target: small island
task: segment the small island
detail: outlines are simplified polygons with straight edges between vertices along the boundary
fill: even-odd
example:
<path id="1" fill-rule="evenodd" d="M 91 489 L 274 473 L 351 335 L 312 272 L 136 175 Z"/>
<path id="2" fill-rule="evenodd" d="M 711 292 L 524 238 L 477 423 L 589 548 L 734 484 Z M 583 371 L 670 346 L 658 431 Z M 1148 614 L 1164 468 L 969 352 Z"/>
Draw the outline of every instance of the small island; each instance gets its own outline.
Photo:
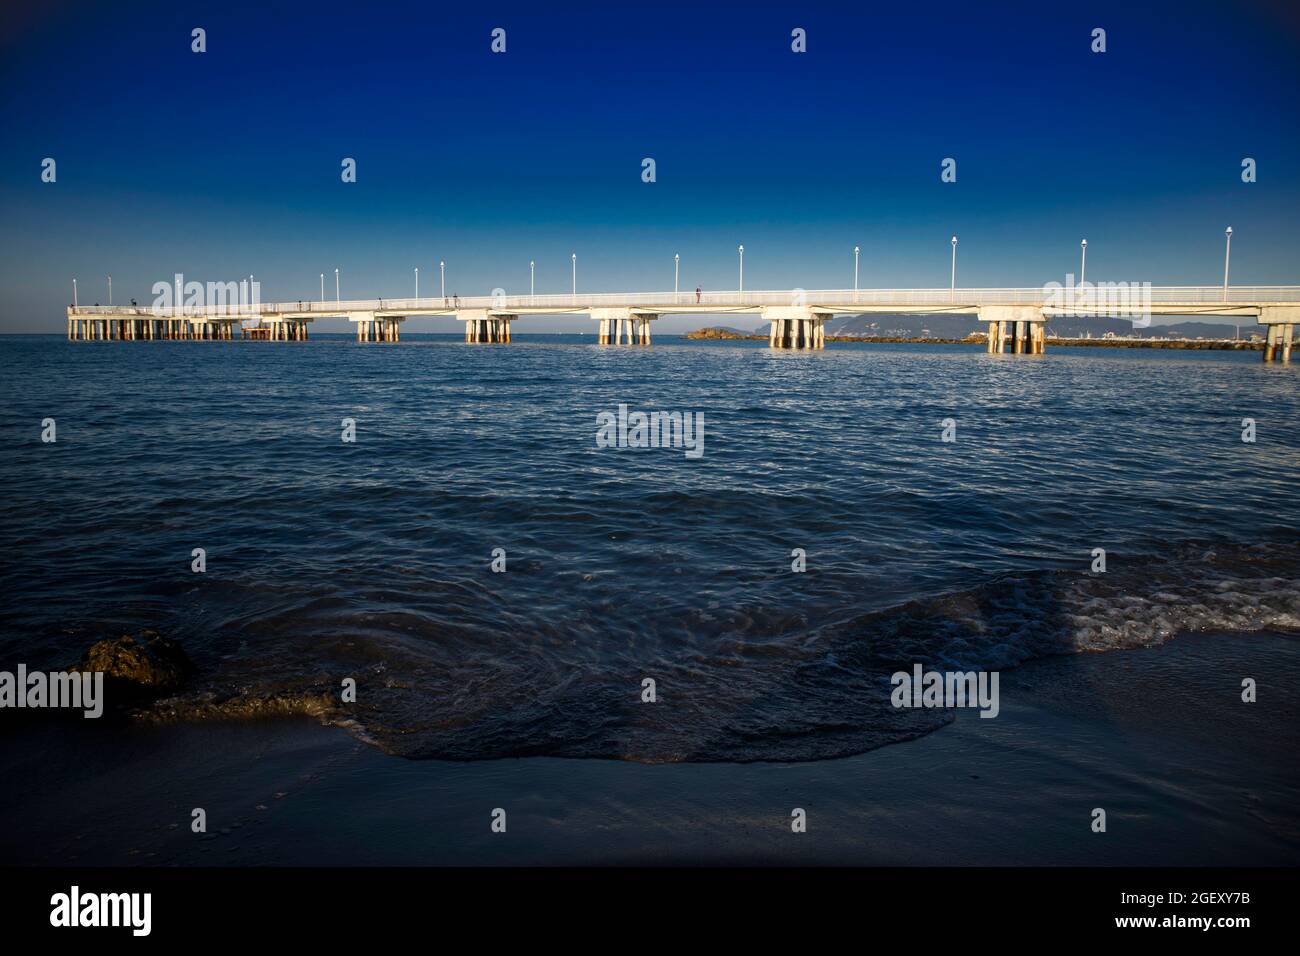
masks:
<path id="1" fill-rule="evenodd" d="M 736 340 L 764 340 L 769 336 L 746 332 L 728 327 L 707 327 L 686 333 L 685 338 L 690 339 Z"/>

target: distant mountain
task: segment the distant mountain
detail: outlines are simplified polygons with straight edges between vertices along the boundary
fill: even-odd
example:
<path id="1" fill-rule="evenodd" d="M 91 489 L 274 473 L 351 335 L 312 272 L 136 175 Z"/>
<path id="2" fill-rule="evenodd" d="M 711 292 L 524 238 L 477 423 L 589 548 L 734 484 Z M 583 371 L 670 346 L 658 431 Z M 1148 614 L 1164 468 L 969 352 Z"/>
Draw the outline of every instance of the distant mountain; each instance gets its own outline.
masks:
<path id="1" fill-rule="evenodd" d="M 836 317 L 827 323 L 827 336 L 901 336 L 943 338 L 962 338 L 972 333 L 987 331 L 974 315 L 869 314 Z M 1101 337 L 1108 332 L 1125 336 L 1135 333 L 1151 337 L 1180 338 L 1231 339 L 1237 335 L 1238 326 L 1232 324 L 1189 321 L 1135 329 L 1130 320 L 1104 317 L 1058 317 L 1049 319 L 1047 326 L 1051 337 Z M 1253 321 L 1243 321 L 1240 327 L 1240 338 L 1245 339 L 1259 331 Z M 758 331 L 766 333 L 766 326 Z"/>

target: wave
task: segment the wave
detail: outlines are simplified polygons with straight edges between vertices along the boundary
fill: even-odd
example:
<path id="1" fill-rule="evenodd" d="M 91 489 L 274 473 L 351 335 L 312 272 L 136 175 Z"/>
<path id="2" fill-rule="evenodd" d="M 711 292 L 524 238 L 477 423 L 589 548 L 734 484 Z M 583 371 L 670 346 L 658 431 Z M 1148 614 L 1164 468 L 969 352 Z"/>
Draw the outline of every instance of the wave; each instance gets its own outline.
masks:
<path id="1" fill-rule="evenodd" d="M 847 756 L 931 732 L 953 718 L 947 710 L 896 710 L 889 701 L 891 674 L 915 665 L 942 670 L 1001 670 L 1043 657 L 1153 647 L 1185 632 L 1300 630 L 1300 542 L 1247 545 L 1188 544 L 1140 557 L 1111 555 L 1106 573 L 1059 569 L 1000 575 L 974 587 L 909 601 L 868 613 L 852 613 L 853 594 L 844 595 L 849 610 L 834 620 L 809 624 L 774 607 L 740 605 L 724 618 L 701 613 L 664 630 L 686 635 L 657 641 L 654 623 L 636 635 L 557 629 L 507 635 L 421 624 L 399 614 L 359 614 L 331 605 L 326 624 L 314 619 L 275 622 L 276 639 L 222 663 L 205 685 L 188 695 L 161 701 L 139 716 L 149 720 L 196 720 L 305 714 L 348 727 L 365 741 L 404 757 L 467 760 L 538 755 L 644 761 L 802 761 Z M 357 703 L 340 702 L 341 683 L 347 676 L 357 680 Z M 642 702 L 645 678 L 654 680 L 656 702 Z"/>

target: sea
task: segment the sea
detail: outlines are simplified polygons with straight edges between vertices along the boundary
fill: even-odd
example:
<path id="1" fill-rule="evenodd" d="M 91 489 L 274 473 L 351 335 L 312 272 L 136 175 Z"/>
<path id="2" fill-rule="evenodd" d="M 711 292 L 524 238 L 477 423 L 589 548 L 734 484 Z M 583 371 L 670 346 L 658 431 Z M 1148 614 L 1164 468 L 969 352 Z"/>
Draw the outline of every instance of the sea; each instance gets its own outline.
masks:
<path id="1" fill-rule="evenodd" d="M 310 714 L 393 756 L 469 761 L 506 757 L 604 758 L 645 763 L 807 761 L 844 757 L 929 734 L 952 719 L 951 711 L 892 707 L 891 675 L 901 670 L 1010 671 L 1041 659 L 1157 647 L 1185 635 L 1293 632 L 1300 629 L 1300 368 L 1261 362 L 1258 353 L 1073 347 L 1037 356 L 990 355 L 963 345 L 832 343 L 822 352 L 770 350 L 764 342 L 701 342 L 659 335 L 652 346 L 597 346 L 593 336 L 517 334 L 510 345 L 480 345 L 432 333 L 378 345 L 322 334 L 307 342 L 69 342 L 58 336 L 0 336 L 0 589 L 0 662 L 50 669 L 75 663 L 96 640 L 151 630 L 178 641 L 198 668 L 189 686 L 134 715 L 135 721 L 189 723 L 273 714 Z M 682 413 L 703 428 L 699 455 L 675 443 L 600 442 L 600 422 L 623 413 Z"/>

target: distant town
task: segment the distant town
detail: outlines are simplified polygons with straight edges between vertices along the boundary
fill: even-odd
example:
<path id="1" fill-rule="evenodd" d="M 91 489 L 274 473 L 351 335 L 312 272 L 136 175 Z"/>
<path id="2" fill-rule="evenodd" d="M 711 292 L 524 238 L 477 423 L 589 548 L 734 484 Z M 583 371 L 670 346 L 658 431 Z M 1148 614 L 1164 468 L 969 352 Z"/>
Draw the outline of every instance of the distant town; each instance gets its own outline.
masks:
<path id="1" fill-rule="evenodd" d="M 1061 346 L 1080 345 L 1123 347 L 1256 350 L 1263 347 L 1264 339 L 1260 326 L 1188 321 L 1136 328 L 1129 320 L 1097 317 L 1061 317 L 1049 323 L 1046 330 L 1048 342 Z M 932 344 L 984 344 L 987 334 L 970 316 L 916 315 L 864 315 L 846 316 L 833 325 L 828 322 L 827 340 L 867 342 L 924 342 Z M 766 326 L 752 330 L 717 326 L 700 329 L 686 335 L 692 339 L 744 339 L 767 340 L 769 332 Z"/>

